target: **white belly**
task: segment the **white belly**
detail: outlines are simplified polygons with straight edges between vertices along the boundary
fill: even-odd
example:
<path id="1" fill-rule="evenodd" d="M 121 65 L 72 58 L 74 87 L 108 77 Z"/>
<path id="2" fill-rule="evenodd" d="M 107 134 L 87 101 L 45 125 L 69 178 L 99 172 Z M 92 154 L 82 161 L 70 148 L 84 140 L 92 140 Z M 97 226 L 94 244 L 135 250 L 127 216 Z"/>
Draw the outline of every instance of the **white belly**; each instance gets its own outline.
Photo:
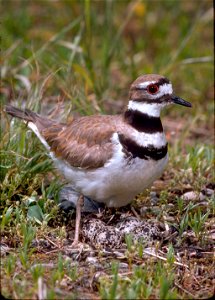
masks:
<path id="1" fill-rule="evenodd" d="M 125 160 L 123 153 L 121 151 L 121 155 L 113 158 L 110 162 L 103 167 L 95 170 L 85 170 L 72 167 L 65 163 L 64 161 L 53 158 L 58 169 L 62 171 L 66 179 L 72 184 L 74 189 L 84 195 L 96 201 L 105 203 L 109 207 L 117 207 L 124 206 L 131 202 L 135 196 L 153 183 L 153 181 L 160 177 L 168 161 L 168 154 L 162 159 L 158 161 L 152 160 L 151 159 L 147 160 L 136 158 L 129 161 Z"/>

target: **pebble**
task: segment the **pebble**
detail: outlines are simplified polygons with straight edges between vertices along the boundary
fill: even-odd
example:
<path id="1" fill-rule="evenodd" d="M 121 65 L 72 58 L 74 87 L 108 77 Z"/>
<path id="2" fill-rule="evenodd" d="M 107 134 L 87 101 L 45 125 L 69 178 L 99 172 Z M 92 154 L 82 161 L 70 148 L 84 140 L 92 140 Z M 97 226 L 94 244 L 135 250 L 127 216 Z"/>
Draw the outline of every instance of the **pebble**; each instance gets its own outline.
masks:
<path id="1" fill-rule="evenodd" d="M 160 207 L 158 206 L 155 206 L 151 207 L 141 207 L 140 210 L 140 216 L 143 217 L 144 217 L 148 214 L 153 214 L 158 215 L 160 212 Z"/>
<path id="2" fill-rule="evenodd" d="M 214 196 L 214 190 L 207 188 L 204 190 L 204 193 L 207 194 L 205 195 L 209 197 Z"/>
<path id="3" fill-rule="evenodd" d="M 4 256 L 10 253 L 10 249 L 6 244 L 4 245 L 0 244 L 0 247 L 1 255 Z"/>
<path id="4" fill-rule="evenodd" d="M 151 192 L 150 193 L 150 200 L 152 205 L 156 205 L 158 203 L 159 199 L 157 196 L 157 193 L 153 191 Z"/>
<path id="5" fill-rule="evenodd" d="M 120 262 L 119 265 L 119 269 L 128 269 L 128 264 L 123 262 Z"/>
<path id="6" fill-rule="evenodd" d="M 96 292 L 99 288 L 101 282 L 99 281 L 103 278 L 106 278 L 107 276 L 107 274 L 103 271 L 99 271 L 95 273 L 92 279 L 91 286 L 92 290 L 96 290 Z"/>
<path id="7" fill-rule="evenodd" d="M 201 201 L 205 199 L 205 195 L 204 197 L 203 193 L 200 192 L 200 193 L 194 191 L 190 191 L 185 193 L 181 196 L 182 200 L 187 201 L 192 201 L 199 200 Z"/>
<path id="8" fill-rule="evenodd" d="M 90 256 L 86 258 L 86 262 L 90 264 L 97 264 L 98 263 L 98 259 L 95 257 L 90 257 Z"/>

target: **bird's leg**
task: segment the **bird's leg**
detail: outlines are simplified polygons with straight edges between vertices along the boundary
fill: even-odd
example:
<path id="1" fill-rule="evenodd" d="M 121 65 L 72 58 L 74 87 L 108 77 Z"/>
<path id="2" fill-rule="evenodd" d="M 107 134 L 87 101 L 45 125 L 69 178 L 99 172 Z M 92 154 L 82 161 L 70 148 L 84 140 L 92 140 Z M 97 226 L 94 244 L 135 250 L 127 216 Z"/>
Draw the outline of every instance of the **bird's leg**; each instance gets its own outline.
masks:
<path id="1" fill-rule="evenodd" d="M 79 240 L 80 223 L 81 219 L 81 209 L 84 203 L 84 197 L 85 196 L 81 195 L 80 196 L 78 199 L 76 209 L 76 214 L 75 231 L 75 235 L 74 240 L 72 244 L 72 246 L 76 246 L 78 244 Z"/>

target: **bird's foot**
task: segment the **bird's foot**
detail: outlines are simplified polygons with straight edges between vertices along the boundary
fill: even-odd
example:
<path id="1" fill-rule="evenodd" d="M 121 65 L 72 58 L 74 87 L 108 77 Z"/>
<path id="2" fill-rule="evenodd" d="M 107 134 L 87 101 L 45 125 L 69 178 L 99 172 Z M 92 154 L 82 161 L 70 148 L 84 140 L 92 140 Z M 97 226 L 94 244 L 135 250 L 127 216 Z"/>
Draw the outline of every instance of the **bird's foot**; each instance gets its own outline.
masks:
<path id="1" fill-rule="evenodd" d="M 80 193 L 76 192 L 70 184 L 66 185 L 60 190 L 59 195 L 59 207 L 62 209 L 67 212 L 72 209 L 76 209 L 77 207 L 77 203 L 80 196 Z M 98 213 L 105 208 L 104 204 L 102 203 L 97 202 L 85 196 L 84 195 L 84 200 L 81 209 L 82 212 L 93 213 Z"/>
<path id="2" fill-rule="evenodd" d="M 76 249 L 80 250 L 84 248 L 84 243 L 83 243 L 78 240 L 74 240 L 70 246 L 72 249 Z"/>

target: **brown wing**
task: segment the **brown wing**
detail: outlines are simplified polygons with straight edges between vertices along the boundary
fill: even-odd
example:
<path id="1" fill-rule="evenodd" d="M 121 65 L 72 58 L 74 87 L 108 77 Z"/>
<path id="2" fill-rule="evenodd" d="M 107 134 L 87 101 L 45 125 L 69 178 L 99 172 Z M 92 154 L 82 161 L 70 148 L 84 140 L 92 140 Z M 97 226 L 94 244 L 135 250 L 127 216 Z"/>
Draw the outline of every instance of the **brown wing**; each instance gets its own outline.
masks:
<path id="1" fill-rule="evenodd" d="M 103 166 L 107 160 L 111 158 L 113 149 L 112 148 L 111 138 L 116 129 L 114 118 L 111 116 L 91 116 L 87 117 L 83 117 L 73 120 L 69 125 L 61 124 L 54 124 L 48 128 L 44 128 L 41 133 L 44 137 L 57 157 L 64 159 L 72 166 L 90 169 L 97 168 Z"/>

